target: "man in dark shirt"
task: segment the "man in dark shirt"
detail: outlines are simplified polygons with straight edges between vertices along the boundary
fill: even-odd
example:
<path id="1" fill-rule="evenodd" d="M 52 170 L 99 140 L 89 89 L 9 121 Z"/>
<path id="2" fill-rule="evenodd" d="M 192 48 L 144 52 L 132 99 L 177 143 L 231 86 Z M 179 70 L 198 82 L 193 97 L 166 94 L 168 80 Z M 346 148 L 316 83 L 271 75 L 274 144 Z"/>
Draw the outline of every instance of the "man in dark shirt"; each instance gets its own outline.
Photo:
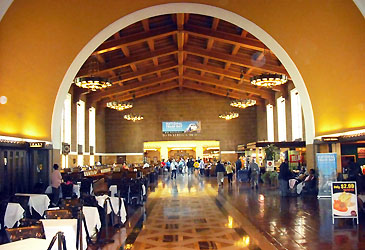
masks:
<path id="1" fill-rule="evenodd" d="M 194 162 L 192 158 L 190 158 L 187 163 L 188 171 L 188 175 L 191 175 L 193 172 Z"/>
<path id="2" fill-rule="evenodd" d="M 281 196 L 287 196 L 288 194 L 289 184 L 289 180 L 291 176 L 291 174 L 289 170 L 288 159 L 284 159 L 286 160 L 282 163 L 281 162 L 280 169 L 279 176 L 278 176 L 280 188 L 281 194 Z"/>
<path id="3" fill-rule="evenodd" d="M 224 178 L 224 174 L 225 170 L 224 166 L 219 160 L 217 163 L 216 169 L 217 179 L 218 185 L 223 187 Z"/>

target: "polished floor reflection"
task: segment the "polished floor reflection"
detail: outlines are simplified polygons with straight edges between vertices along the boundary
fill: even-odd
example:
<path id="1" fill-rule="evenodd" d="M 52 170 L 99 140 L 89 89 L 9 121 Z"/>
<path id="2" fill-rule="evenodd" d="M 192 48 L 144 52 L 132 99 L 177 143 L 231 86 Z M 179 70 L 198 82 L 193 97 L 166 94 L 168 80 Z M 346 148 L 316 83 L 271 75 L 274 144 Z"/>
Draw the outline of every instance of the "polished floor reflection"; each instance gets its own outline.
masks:
<path id="1" fill-rule="evenodd" d="M 226 183 L 224 188 L 218 188 L 215 179 L 196 176 L 178 176 L 177 180 L 171 180 L 166 176 L 161 176 L 156 188 L 150 192 L 146 206 L 138 209 L 128 221 L 125 227 L 114 235 L 115 243 L 106 245 L 103 249 L 199 249 L 365 249 L 363 218 L 360 218 L 360 226 L 354 226 L 346 221 L 338 221 L 334 227 L 331 220 L 330 200 L 318 200 L 314 197 L 292 197 L 280 198 L 276 189 L 261 186 L 258 191 L 250 189 L 246 183 L 235 183 L 230 188 Z"/>

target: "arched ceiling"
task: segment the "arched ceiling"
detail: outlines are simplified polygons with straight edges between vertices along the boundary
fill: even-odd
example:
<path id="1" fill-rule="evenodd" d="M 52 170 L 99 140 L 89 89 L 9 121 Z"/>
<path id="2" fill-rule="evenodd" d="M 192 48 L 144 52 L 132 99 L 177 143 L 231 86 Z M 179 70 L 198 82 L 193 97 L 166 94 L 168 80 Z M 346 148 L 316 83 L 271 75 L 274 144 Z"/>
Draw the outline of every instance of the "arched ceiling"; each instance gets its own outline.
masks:
<path id="1" fill-rule="evenodd" d="M 250 84 L 250 77 L 268 72 L 288 75 L 284 67 L 271 51 L 259 40 L 242 28 L 217 18 L 202 15 L 178 13 L 152 17 L 133 24 L 117 32 L 103 43 L 92 53 L 78 73 L 78 77 L 91 76 L 97 76 L 109 78 L 113 82 L 113 86 L 103 90 L 96 91 L 78 90 L 80 94 L 87 94 L 88 103 L 100 102 L 103 106 L 109 101 L 125 101 L 177 88 L 182 89 L 191 89 L 221 96 L 227 96 L 238 99 L 250 98 L 256 100 L 258 104 L 273 103 L 276 90 L 286 95 L 285 88 L 281 86 L 272 89 L 256 87 Z"/>

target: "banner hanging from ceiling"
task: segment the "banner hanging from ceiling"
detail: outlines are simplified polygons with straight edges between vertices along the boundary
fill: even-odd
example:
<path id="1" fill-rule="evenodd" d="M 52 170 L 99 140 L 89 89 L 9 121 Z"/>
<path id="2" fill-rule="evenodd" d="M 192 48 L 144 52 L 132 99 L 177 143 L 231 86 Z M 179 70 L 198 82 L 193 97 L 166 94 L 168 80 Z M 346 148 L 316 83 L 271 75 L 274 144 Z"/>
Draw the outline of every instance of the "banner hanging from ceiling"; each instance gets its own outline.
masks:
<path id="1" fill-rule="evenodd" d="M 200 133 L 201 129 L 201 122 L 199 121 L 165 121 L 167 122 L 162 122 L 162 132 L 165 134 L 185 134 L 196 133 Z"/>

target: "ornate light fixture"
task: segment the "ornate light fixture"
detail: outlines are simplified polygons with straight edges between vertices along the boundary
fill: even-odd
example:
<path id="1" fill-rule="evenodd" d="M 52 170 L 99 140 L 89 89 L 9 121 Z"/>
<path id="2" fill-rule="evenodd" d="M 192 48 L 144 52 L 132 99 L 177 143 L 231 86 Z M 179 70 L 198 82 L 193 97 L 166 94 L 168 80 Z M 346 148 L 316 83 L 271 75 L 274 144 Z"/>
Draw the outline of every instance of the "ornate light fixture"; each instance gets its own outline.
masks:
<path id="1" fill-rule="evenodd" d="M 125 116 L 124 114 L 124 119 L 135 122 L 135 121 L 139 121 L 144 119 L 144 117 L 140 115 L 132 114 L 126 114 Z"/>
<path id="2" fill-rule="evenodd" d="M 99 71 L 99 63 L 96 57 L 92 57 L 88 66 L 88 73 L 90 76 L 83 77 L 79 77 L 74 80 L 74 82 L 77 86 L 82 88 L 89 89 L 92 91 L 94 91 L 112 86 L 112 85 L 111 81 L 106 78 L 101 77 L 97 77 L 92 74 L 94 74 Z"/>
<path id="3" fill-rule="evenodd" d="M 258 86 L 269 87 L 277 86 L 282 84 L 286 83 L 288 79 L 286 75 L 282 74 L 276 74 L 266 73 L 256 76 L 254 76 L 250 78 L 251 84 Z"/>
<path id="4" fill-rule="evenodd" d="M 243 100 L 234 100 L 230 103 L 230 107 L 231 106 L 239 108 L 244 109 L 248 107 L 252 106 L 256 104 L 256 100 L 250 99 L 247 99 Z"/>
<path id="5" fill-rule="evenodd" d="M 239 114 L 235 112 L 227 112 L 223 114 L 218 115 L 220 116 L 218 117 L 226 120 L 230 120 L 236 118 L 240 117 L 239 116 Z"/>
<path id="6" fill-rule="evenodd" d="M 92 91 L 97 91 L 95 90 L 106 88 L 112 86 L 111 82 L 107 79 L 106 78 L 96 77 L 91 76 L 89 77 L 79 77 L 74 80 L 74 83 L 79 87 L 89 89 Z"/>
<path id="7" fill-rule="evenodd" d="M 122 111 L 133 107 L 133 104 L 129 102 L 125 102 L 111 101 L 113 102 L 109 102 L 105 105 L 108 105 L 106 106 L 112 109 L 119 110 L 117 111 Z"/>

